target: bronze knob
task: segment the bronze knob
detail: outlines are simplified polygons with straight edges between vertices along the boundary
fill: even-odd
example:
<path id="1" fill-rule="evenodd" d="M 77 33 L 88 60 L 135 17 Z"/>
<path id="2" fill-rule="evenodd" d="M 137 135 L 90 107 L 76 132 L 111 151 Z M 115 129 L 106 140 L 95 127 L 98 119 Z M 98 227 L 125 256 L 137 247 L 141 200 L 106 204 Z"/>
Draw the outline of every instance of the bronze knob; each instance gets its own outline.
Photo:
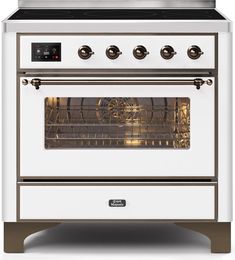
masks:
<path id="1" fill-rule="evenodd" d="M 163 47 L 162 48 L 160 52 L 160 53 L 162 57 L 162 58 L 166 59 L 170 59 L 174 57 L 174 55 L 178 54 L 174 51 L 174 48 L 168 45 L 167 45 Z"/>
<path id="2" fill-rule="evenodd" d="M 109 46 L 106 50 L 106 56 L 110 59 L 117 59 L 122 53 L 117 46 L 113 45 Z"/>
<path id="3" fill-rule="evenodd" d="M 90 47 L 86 45 L 84 45 L 80 47 L 78 51 L 78 54 L 80 58 L 85 60 L 90 58 L 94 53 Z"/>
<path id="4" fill-rule="evenodd" d="M 200 47 L 196 46 L 197 45 L 192 45 L 192 46 L 188 48 L 187 55 L 188 53 L 189 58 L 194 59 L 194 60 L 200 58 L 200 56 L 204 54 L 201 50 Z"/>
<path id="5" fill-rule="evenodd" d="M 141 45 L 139 45 L 135 47 L 133 51 L 133 54 L 136 59 L 144 59 L 149 53 L 145 47 Z"/>

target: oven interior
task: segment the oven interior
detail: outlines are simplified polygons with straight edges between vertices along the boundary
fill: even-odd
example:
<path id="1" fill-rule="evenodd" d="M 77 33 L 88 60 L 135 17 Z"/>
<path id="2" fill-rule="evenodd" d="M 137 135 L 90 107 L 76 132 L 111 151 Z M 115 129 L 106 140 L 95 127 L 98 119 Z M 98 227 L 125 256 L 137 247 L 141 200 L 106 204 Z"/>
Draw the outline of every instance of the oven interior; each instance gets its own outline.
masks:
<path id="1" fill-rule="evenodd" d="M 45 97 L 45 149 L 61 149 L 104 148 L 144 148 L 167 149 L 190 149 L 190 99 L 186 97 L 156 97 L 152 98 L 146 97 L 99 97 L 95 98 L 85 97 L 81 98 L 73 97 Z"/>

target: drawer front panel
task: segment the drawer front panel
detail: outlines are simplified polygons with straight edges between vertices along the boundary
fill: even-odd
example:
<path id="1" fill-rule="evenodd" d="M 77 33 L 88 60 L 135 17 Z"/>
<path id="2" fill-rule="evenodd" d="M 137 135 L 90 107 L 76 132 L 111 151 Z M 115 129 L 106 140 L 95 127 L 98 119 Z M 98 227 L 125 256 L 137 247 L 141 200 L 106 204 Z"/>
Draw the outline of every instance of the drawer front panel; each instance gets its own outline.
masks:
<path id="1" fill-rule="evenodd" d="M 215 220 L 215 185 L 188 186 L 183 185 L 129 186 L 100 186 L 92 186 L 76 185 L 72 185 L 61 185 L 57 186 L 43 185 L 39 186 L 35 185 L 24 185 L 19 188 L 20 201 L 19 216 L 19 220 L 51 220 L 112 219 L 138 219 L 183 220 L 191 219 L 200 220 Z"/>

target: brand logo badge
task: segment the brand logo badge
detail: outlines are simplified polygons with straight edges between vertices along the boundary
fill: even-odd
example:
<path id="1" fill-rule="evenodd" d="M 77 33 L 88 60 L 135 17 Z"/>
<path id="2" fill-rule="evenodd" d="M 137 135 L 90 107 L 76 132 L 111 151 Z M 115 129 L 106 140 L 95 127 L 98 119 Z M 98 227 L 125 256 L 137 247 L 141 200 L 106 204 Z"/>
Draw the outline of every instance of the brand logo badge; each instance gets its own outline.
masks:
<path id="1" fill-rule="evenodd" d="M 109 200 L 109 206 L 112 207 L 125 207 L 126 205 L 126 200 L 120 199 L 113 199 Z"/>

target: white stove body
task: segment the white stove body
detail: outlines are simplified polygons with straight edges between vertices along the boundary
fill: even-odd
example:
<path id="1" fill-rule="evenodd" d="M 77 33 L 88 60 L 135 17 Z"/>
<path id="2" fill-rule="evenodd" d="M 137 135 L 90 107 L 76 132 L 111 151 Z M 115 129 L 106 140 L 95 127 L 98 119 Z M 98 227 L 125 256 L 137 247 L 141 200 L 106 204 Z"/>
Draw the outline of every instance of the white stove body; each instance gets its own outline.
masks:
<path id="1" fill-rule="evenodd" d="M 92 77 L 92 80 L 108 80 L 102 85 L 75 85 L 44 86 L 37 91 L 32 87 L 26 87 L 21 83 L 20 88 L 20 117 L 21 124 L 20 133 L 21 151 L 20 176 L 29 178 L 38 176 L 51 177 L 110 177 L 158 177 L 215 177 L 214 141 L 215 135 L 215 115 L 214 111 L 215 99 L 215 77 L 203 77 L 205 81 L 210 80 L 214 82 L 211 86 L 203 86 L 199 92 L 194 85 L 148 85 L 148 80 L 158 80 L 162 78 L 154 77 L 141 77 L 142 85 L 108 84 L 110 80 L 139 80 L 139 78 L 122 77 L 96 78 Z M 192 135 L 190 149 L 171 150 L 167 149 L 154 149 L 148 150 L 144 149 L 101 149 L 59 149 L 51 151 L 44 148 L 44 100 L 48 97 L 56 97 L 88 98 L 86 97 L 142 97 L 157 98 L 186 97 L 190 99 L 190 108 L 191 120 L 190 131 Z M 145 35 L 130 36 L 126 35 L 102 35 L 97 36 L 80 34 L 82 35 L 52 35 L 48 36 L 42 35 L 20 35 L 20 70 L 37 69 L 88 69 L 141 69 L 191 69 L 208 68 L 208 70 L 215 68 L 215 53 L 216 39 L 215 35 L 181 35 L 173 36 L 157 35 L 153 36 Z M 33 42 L 61 42 L 62 50 L 62 62 L 32 62 L 30 49 Z M 205 53 L 200 60 L 192 60 L 187 55 L 187 49 L 192 45 L 199 45 Z M 159 51 L 166 43 L 173 46 L 177 54 L 172 60 L 164 60 L 161 56 Z M 133 56 L 132 51 L 137 42 L 147 48 L 149 54 L 144 60 L 138 60 Z M 106 48 L 112 44 L 118 46 L 123 53 L 118 59 L 112 60 L 108 59 L 105 54 Z M 79 47 L 87 44 L 95 53 L 89 60 L 79 59 L 77 53 Z M 20 83 L 24 79 L 31 81 L 33 77 L 20 77 Z M 32 171 L 33 166 L 40 160 L 40 165 Z M 80 79 L 89 81 L 89 77 L 80 77 Z M 188 80 L 193 79 L 184 75 L 183 79 Z M 52 78 L 39 77 L 43 80 Z M 166 167 L 168 161 L 173 162 Z M 33 132 L 31 125 L 35 126 Z M 115 161 L 119 163 L 112 166 Z M 62 77 L 56 77 L 58 81 Z M 74 78 L 68 77 L 68 81 Z M 172 78 L 163 77 L 167 80 Z M 34 154 L 30 153 L 33 149 Z"/>
<path id="2" fill-rule="evenodd" d="M 139 219 L 172 220 L 177 221 L 191 219 L 230 222 L 232 218 L 232 129 L 231 40 L 230 21 L 213 22 L 209 21 L 191 21 L 187 24 L 183 21 L 172 22 L 168 21 L 141 21 L 141 23 L 133 21 L 114 21 L 110 22 L 94 21 L 24 21 L 18 22 L 8 21 L 4 22 L 3 43 L 4 47 L 3 60 L 4 75 L 3 84 L 3 104 L 4 108 L 3 121 L 3 187 L 4 191 L 3 218 L 5 222 L 48 220 L 111 219 Z M 49 96 L 68 96 L 68 92 L 70 97 L 85 96 L 93 97 L 98 96 L 165 96 L 169 97 L 177 95 L 190 97 L 192 104 L 191 149 L 177 152 L 166 150 L 96 150 L 52 150 L 48 151 L 44 150 L 43 109 L 43 99 Z M 41 79 L 51 79 L 56 77 L 41 75 L 44 69 L 59 70 L 63 69 L 76 70 L 77 68 L 90 69 L 163 69 L 214 70 L 217 65 L 219 73 L 200 77 L 205 81 L 209 79 L 213 81 L 213 86 L 203 86 L 199 91 L 193 86 L 152 86 L 148 85 L 134 86 L 125 85 L 73 86 L 63 85 L 57 86 L 42 86 L 38 92 L 31 86 L 22 86 L 21 81 L 26 78 L 30 80 L 35 77 L 31 75 L 17 75 L 17 67 L 20 73 L 29 69 L 33 72 L 38 71 Z M 30 43 L 41 40 L 62 42 L 64 59 L 61 63 L 31 63 Z M 124 182 L 114 183 L 110 178 L 110 186 L 86 182 L 81 188 L 79 183 L 55 183 L 48 182 L 45 186 L 41 183 L 23 183 L 23 179 L 29 175 L 33 179 L 51 177 L 63 178 L 67 176 L 72 177 L 122 177 L 126 175 L 124 168 L 128 168 L 128 176 L 133 177 L 133 182 Z M 153 177 L 185 177 L 193 181 L 187 182 L 187 186 L 179 179 L 176 186 L 169 182 L 162 185 L 156 182 L 138 186 L 134 181 L 135 176 L 143 178 L 147 175 Z M 201 59 L 194 61 L 187 58 L 186 50 L 192 44 L 201 45 L 205 54 Z M 137 44 L 147 45 L 150 54 L 146 59 L 139 61 L 133 58 L 132 49 Z M 81 44 L 91 45 L 95 55 L 87 61 L 80 60 L 77 55 L 77 50 Z M 108 60 L 105 55 L 105 48 L 111 44 L 119 45 L 123 53 L 118 60 Z M 164 44 L 173 45 L 177 53 L 174 59 L 168 61 L 160 58 L 159 51 Z M 125 208 L 120 207 L 116 208 L 108 207 L 109 199 L 124 199 L 128 202 Z M 147 203 L 144 209 L 137 206 L 149 200 L 152 196 L 159 197 L 161 201 L 156 202 L 160 210 L 153 208 Z M 194 182 L 195 177 L 210 178 L 212 182 Z M 118 158 L 118 165 L 110 172 L 114 158 Z M 202 122 L 206 127 L 201 129 L 199 117 L 203 113 Z M 74 197 L 78 198 L 77 207 L 72 206 Z M 96 208 L 87 207 L 95 199 Z M 214 55 L 218 47 L 218 64 Z M 215 157 L 215 147 L 216 141 L 219 148 Z M 214 105 L 217 96 L 219 106 Z M 20 122 L 20 133 L 16 130 Z M 215 140 L 215 133 L 218 133 L 218 140 Z M 218 36 L 218 46 L 214 42 Z M 64 168 L 65 160 L 69 167 Z M 190 77 L 184 76 L 184 79 L 194 79 Z M 219 128 L 214 131 L 217 122 Z M 17 197 L 21 203 L 17 205 Z M 129 36 L 130 32 L 137 34 Z M 168 35 L 161 35 L 163 31 Z M 141 36 L 144 31 L 147 35 Z M 167 170 L 163 167 L 168 164 Z M 194 35 L 204 33 L 205 35 Z M 54 208 L 49 207 L 53 204 Z"/>

